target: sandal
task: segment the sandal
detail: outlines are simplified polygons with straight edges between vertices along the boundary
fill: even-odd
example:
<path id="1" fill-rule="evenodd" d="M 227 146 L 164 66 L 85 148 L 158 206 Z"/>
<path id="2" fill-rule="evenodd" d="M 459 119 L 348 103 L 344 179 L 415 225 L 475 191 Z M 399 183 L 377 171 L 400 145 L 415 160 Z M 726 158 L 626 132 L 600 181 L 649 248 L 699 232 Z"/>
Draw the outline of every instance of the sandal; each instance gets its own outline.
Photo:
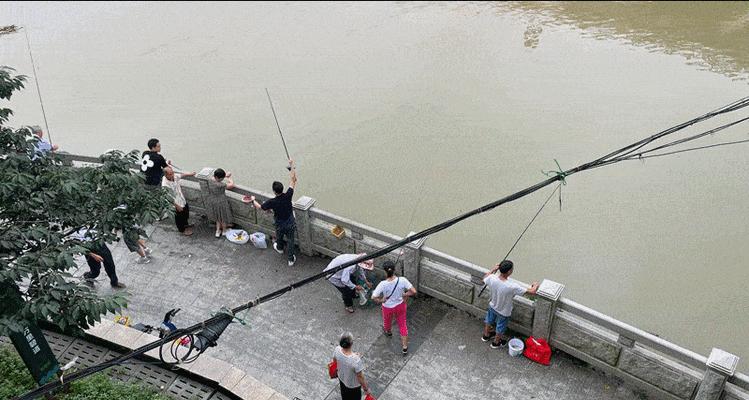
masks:
<path id="1" fill-rule="evenodd" d="M 345 310 L 349 313 L 354 313 L 354 308 L 352 307 L 345 307 Z"/>

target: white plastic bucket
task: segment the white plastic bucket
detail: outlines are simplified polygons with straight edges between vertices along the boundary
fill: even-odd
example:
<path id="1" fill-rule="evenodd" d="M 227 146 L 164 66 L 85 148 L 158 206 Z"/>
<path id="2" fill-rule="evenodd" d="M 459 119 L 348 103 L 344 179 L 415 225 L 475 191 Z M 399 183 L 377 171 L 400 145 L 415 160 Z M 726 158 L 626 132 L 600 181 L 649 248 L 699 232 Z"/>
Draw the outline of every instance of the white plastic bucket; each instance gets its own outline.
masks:
<path id="1" fill-rule="evenodd" d="M 509 341 L 508 346 L 508 351 L 509 355 L 515 357 L 520 356 L 523 352 L 524 348 L 524 344 L 523 341 L 517 338 L 514 338 Z"/>

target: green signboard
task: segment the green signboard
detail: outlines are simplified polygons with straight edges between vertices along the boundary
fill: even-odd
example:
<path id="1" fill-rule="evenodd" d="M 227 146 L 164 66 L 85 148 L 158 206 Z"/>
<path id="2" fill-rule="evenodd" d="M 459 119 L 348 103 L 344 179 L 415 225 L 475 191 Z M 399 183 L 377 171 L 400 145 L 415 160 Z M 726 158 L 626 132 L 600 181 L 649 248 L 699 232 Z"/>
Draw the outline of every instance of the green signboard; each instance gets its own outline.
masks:
<path id="1" fill-rule="evenodd" d="M 54 377 L 59 369 L 59 365 L 47 342 L 40 329 L 34 324 L 29 323 L 27 327 L 21 332 L 16 332 L 9 335 L 17 351 L 34 378 L 39 385 L 45 384 Z"/>
<path id="2" fill-rule="evenodd" d="M 54 377 L 59 370 L 59 365 L 46 340 L 38 326 L 34 322 L 27 321 L 23 330 L 19 332 L 12 332 L 8 335 L 32 376 L 39 385 L 44 384 Z M 0 297 L 3 305 L 9 306 L 1 310 L 0 314 L 15 312 L 21 308 L 23 301 L 16 285 L 11 281 L 0 281 Z"/>

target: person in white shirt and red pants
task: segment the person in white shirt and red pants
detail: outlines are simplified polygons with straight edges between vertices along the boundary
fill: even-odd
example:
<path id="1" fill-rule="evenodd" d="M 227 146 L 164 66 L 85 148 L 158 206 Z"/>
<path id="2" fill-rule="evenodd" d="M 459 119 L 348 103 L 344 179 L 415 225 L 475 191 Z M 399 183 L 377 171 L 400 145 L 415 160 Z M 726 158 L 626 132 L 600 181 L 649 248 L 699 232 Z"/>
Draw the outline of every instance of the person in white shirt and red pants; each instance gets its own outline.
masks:
<path id="1" fill-rule="evenodd" d="M 376 302 L 382 304 L 383 330 L 387 336 L 392 336 L 391 327 L 393 317 L 395 317 L 398 324 L 401 338 L 402 348 L 402 353 L 405 357 L 408 353 L 407 304 L 405 298 L 416 296 L 416 290 L 410 282 L 404 277 L 399 277 L 395 276 L 395 264 L 391 261 L 386 261 L 383 266 L 387 278 L 377 285 L 372 294 L 372 299 Z"/>

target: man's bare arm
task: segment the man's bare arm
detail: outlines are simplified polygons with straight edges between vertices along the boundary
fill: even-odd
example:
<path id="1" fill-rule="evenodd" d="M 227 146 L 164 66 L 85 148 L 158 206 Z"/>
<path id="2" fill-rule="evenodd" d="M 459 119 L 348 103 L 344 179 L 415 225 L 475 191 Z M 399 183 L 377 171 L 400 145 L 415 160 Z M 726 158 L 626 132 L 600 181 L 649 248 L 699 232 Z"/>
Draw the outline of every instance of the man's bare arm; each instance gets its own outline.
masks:
<path id="1" fill-rule="evenodd" d="M 295 186 L 297 182 L 297 177 L 296 173 L 295 166 L 293 159 L 289 159 L 289 163 L 291 167 L 290 174 L 290 180 L 289 187 L 295 190 Z"/>

